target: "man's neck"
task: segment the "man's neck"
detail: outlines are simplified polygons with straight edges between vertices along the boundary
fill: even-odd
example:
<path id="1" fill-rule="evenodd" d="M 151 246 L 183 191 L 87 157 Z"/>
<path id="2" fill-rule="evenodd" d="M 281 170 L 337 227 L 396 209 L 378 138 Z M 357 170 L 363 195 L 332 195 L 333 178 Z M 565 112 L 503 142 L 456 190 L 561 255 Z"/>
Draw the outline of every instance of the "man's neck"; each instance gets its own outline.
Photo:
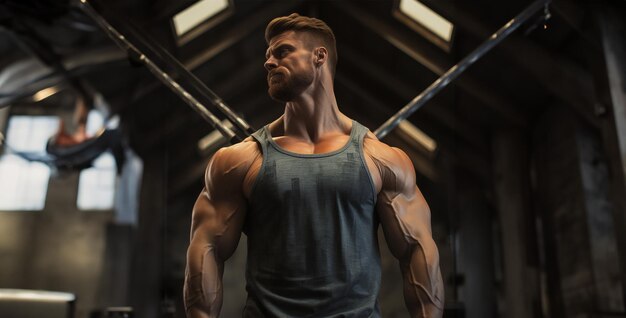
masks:
<path id="1" fill-rule="evenodd" d="M 283 119 L 284 135 L 291 136 L 314 143 L 327 134 L 346 132 L 350 130 L 349 123 L 350 119 L 339 111 L 332 86 L 328 87 L 321 85 L 312 91 L 306 91 L 300 96 L 294 100 L 286 103 Z"/>

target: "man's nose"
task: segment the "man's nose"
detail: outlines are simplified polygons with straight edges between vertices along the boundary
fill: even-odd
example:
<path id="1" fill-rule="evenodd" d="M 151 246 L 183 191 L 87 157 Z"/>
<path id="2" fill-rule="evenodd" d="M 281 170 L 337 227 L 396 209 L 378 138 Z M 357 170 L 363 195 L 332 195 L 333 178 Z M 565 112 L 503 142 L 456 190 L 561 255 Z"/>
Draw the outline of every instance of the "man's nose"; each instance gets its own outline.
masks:
<path id="1" fill-rule="evenodd" d="M 271 71 L 273 69 L 277 67 L 276 61 L 273 57 L 269 57 L 264 64 L 264 68 L 265 67 L 267 71 Z"/>

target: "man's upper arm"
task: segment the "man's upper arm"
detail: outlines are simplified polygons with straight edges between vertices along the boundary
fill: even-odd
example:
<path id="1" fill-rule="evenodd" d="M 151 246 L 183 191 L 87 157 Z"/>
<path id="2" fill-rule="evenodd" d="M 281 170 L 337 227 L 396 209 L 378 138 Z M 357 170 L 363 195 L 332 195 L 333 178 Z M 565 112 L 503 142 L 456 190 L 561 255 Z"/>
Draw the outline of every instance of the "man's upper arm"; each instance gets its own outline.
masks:
<path id="1" fill-rule="evenodd" d="M 223 261 L 230 257 L 236 248 L 240 237 L 246 211 L 246 202 L 242 189 L 243 179 L 247 171 L 240 149 L 230 147 L 220 149 L 210 161 L 205 173 L 205 187 L 199 196 L 193 208 L 191 238 L 213 245 L 216 250 L 217 257 Z"/>
<path id="2" fill-rule="evenodd" d="M 404 152 L 396 148 L 389 147 L 384 159 L 385 167 L 381 170 L 382 188 L 378 196 L 377 209 L 387 243 L 393 255 L 400 261 L 405 283 L 405 295 L 410 310 L 419 310 L 425 313 L 430 311 L 434 314 L 423 314 L 428 317 L 438 317 L 443 306 L 443 287 L 439 265 L 439 253 L 432 237 L 431 224 L 431 216 L 429 207 L 416 184 L 415 173 L 411 161 Z M 435 305 L 432 308 L 428 303 Z"/>
<path id="3" fill-rule="evenodd" d="M 400 259 L 407 256 L 411 247 L 426 237 L 431 238 L 430 219 L 430 210 L 416 183 L 415 174 L 412 163 L 408 157 L 402 150 L 391 147 L 387 147 L 384 160 L 379 160 L 385 164 L 381 170 L 382 187 L 378 196 L 377 211 L 380 217 L 382 226 L 390 249 L 395 256 Z"/>
<path id="4" fill-rule="evenodd" d="M 206 170 L 205 177 L 205 186 L 197 199 L 192 212 L 191 241 L 187 252 L 187 263 L 184 292 L 185 305 L 188 317 L 218 317 L 222 302 L 222 285 L 221 281 L 224 261 L 230 257 L 237 247 L 245 217 L 246 203 L 242 190 L 242 183 L 247 170 L 245 161 L 240 158 L 249 158 L 241 153 L 242 148 L 239 144 L 218 151 L 211 160 Z"/>

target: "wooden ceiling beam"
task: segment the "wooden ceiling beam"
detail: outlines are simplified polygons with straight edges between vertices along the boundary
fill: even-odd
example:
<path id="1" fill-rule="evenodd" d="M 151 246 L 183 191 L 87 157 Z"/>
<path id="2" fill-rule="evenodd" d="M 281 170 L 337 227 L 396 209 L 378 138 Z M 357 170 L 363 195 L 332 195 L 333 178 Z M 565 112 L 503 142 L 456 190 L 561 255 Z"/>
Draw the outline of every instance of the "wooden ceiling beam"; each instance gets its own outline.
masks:
<path id="1" fill-rule="evenodd" d="M 230 29 L 219 37 L 210 41 L 208 46 L 200 52 L 181 62 L 187 70 L 191 71 L 208 62 L 221 53 L 232 48 L 256 30 L 264 27 L 266 23 L 273 18 L 286 12 L 302 4 L 302 1 L 278 2 L 264 7 L 252 16 L 237 23 Z M 133 107 L 140 107 L 145 106 L 146 110 L 154 110 L 154 105 L 142 104 L 143 99 L 149 99 L 148 97 L 156 91 L 163 88 L 163 84 L 155 80 L 138 88 L 133 95 L 132 100 Z M 258 70 L 261 66 L 262 62 L 256 66 Z M 130 108 L 129 104 L 126 108 Z M 261 52 L 260 57 L 263 57 Z"/>
<path id="2" fill-rule="evenodd" d="M 437 136 L 433 136 L 438 144 L 438 148 L 437 153 L 455 151 L 459 153 L 458 157 L 453 158 L 454 164 L 465 169 L 485 183 L 490 179 L 488 152 L 479 150 L 467 143 L 459 143 L 455 142 L 455 137 L 444 132 L 439 132 Z M 390 144 L 400 146 L 410 155 L 417 172 L 435 182 L 441 181 L 440 173 L 437 169 L 436 158 L 432 159 L 415 149 L 409 149 L 408 144 L 400 139 L 397 134 L 390 134 Z M 383 102 L 353 81 L 352 79 L 337 73 L 337 84 L 342 86 L 347 89 L 370 107 L 378 113 L 387 111 L 388 109 Z"/>
<path id="3" fill-rule="evenodd" d="M 350 78 L 342 74 L 338 73 L 336 77 L 337 86 L 340 85 L 349 90 L 351 94 L 358 97 L 361 101 L 363 101 L 369 110 L 375 110 L 376 113 L 388 113 L 389 109 L 385 105 L 385 103 L 381 101 L 375 96 L 361 87 Z M 402 147 L 406 152 L 410 153 L 410 157 L 417 172 L 425 176 L 435 182 L 438 180 L 438 175 L 431 158 L 415 149 L 406 149 L 411 147 Z M 395 133 L 388 136 L 396 143 L 401 142 Z"/>
<path id="4" fill-rule="evenodd" d="M 262 8 L 251 16 L 238 22 L 230 29 L 221 36 L 204 50 L 193 57 L 183 63 L 188 69 L 192 70 L 205 63 L 247 37 L 256 30 L 262 29 L 271 20 L 276 17 L 284 14 L 302 3 L 302 1 L 279 1 L 267 6 L 262 6 Z"/>
<path id="5" fill-rule="evenodd" d="M 342 13 L 350 16 L 403 52 L 439 76 L 455 65 L 449 59 L 440 52 L 429 46 L 423 44 L 395 29 L 379 18 L 358 7 L 354 3 L 343 1 L 331 2 Z M 495 91 L 488 85 L 482 82 L 467 72 L 455 80 L 455 83 L 466 92 L 481 101 L 483 104 L 491 109 L 503 119 L 512 124 L 519 127 L 527 127 L 527 115 L 518 106 L 511 102 L 512 99 L 500 92 Z"/>
<path id="6" fill-rule="evenodd" d="M 390 90 L 399 97 L 408 101 L 418 93 L 407 84 L 392 74 L 384 68 L 379 66 L 374 61 L 368 61 L 366 57 L 354 50 L 349 48 L 343 48 L 341 53 L 344 58 L 342 63 L 347 63 L 359 65 L 367 65 L 367 67 L 362 67 L 362 69 L 368 76 L 379 84 Z M 437 104 L 435 100 L 431 100 L 428 105 L 418 111 L 427 113 L 439 121 L 440 124 L 457 133 L 462 140 L 469 143 L 480 151 L 487 151 L 489 147 L 483 136 L 481 136 L 478 129 L 471 127 L 467 122 L 459 121 L 453 113 L 441 104 Z M 391 105 L 386 107 L 390 113 L 389 117 L 392 115 L 404 105 Z"/>
<path id="7" fill-rule="evenodd" d="M 547 50 L 535 43 L 518 35 L 513 34 L 499 45 L 500 49 L 505 53 L 508 58 L 528 73 L 549 93 L 561 100 L 591 124 L 597 127 L 599 126 L 598 120 L 593 114 L 594 94 L 592 78 L 588 71 L 571 61 Z M 423 2 L 457 26 L 467 31 L 478 39 L 487 39 L 496 30 L 491 30 L 477 18 L 470 15 L 458 5 L 443 1 L 423 0 Z"/>
<path id="8" fill-rule="evenodd" d="M 188 115 L 181 118 L 171 118 L 171 112 L 164 117 L 154 121 L 152 126 L 144 128 L 145 133 L 140 137 L 142 140 L 141 150 L 147 150 L 151 148 L 156 147 L 162 143 L 167 138 L 171 138 L 172 134 L 179 130 L 189 129 L 190 119 L 199 116 L 195 113 L 190 111 Z M 247 65 L 244 65 L 235 72 L 231 73 L 233 75 L 215 86 L 215 91 L 221 93 L 222 96 L 231 96 L 237 93 L 241 93 L 241 83 L 247 83 L 253 78 L 259 75 L 262 59 L 248 61 Z M 147 109 L 152 105 L 145 105 Z M 180 107 L 184 107 L 181 101 Z"/>
<path id="9" fill-rule="evenodd" d="M 190 189 L 190 186 L 198 183 L 200 179 L 202 179 L 208 162 L 207 158 L 213 155 L 209 154 L 200 160 L 195 160 L 194 162 L 190 162 L 186 165 L 180 167 L 185 167 L 177 171 L 170 171 L 170 176 L 176 176 L 175 178 L 170 177 L 170 185 L 168 189 L 168 198 L 173 198 Z M 266 101 L 266 92 L 252 96 L 244 103 L 253 109 L 259 109 L 262 104 Z M 272 120 L 271 119 L 267 118 L 262 121 Z"/>

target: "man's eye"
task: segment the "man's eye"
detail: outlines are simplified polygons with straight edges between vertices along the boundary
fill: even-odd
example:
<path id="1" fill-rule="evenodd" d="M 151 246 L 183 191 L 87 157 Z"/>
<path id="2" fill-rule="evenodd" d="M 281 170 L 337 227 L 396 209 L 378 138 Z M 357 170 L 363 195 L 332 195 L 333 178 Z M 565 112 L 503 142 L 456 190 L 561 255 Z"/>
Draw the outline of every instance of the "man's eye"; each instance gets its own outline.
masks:
<path id="1" fill-rule="evenodd" d="M 278 51 L 277 54 L 278 57 L 282 57 L 281 58 L 286 56 L 288 52 L 286 49 L 282 49 Z"/>

